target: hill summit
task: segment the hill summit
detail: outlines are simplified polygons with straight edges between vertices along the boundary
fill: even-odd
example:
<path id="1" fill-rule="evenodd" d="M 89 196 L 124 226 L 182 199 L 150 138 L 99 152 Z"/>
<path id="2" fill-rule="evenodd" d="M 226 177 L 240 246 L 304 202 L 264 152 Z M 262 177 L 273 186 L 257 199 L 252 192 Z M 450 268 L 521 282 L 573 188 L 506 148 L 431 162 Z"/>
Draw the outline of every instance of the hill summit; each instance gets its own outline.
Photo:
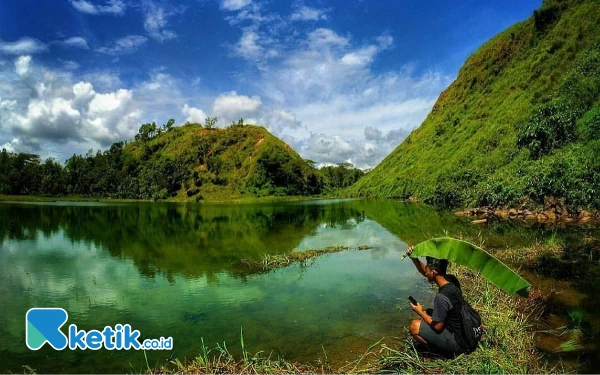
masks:
<path id="1" fill-rule="evenodd" d="M 524 201 L 542 204 L 547 197 L 561 198 L 570 208 L 581 209 L 589 207 L 600 208 L 600 39 L 600 1 L 547 0 L 529 19 L 513 26 L 488 41 L 467 59 L 457 78 L 440 96 L 425 121 L 375 168 L 348 190 L 351 196 L 410 197 L 438 205 L 449 206 L 469 205 L 482 206 L 512 205 Z"/>

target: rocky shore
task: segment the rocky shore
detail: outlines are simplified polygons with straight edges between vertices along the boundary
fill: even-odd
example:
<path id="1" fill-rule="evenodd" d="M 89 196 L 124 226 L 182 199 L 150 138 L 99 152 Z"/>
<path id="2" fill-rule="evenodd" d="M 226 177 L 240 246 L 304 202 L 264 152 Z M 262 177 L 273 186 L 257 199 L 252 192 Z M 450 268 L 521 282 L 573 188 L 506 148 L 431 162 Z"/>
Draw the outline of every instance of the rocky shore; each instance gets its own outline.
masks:
<path id="1" fill-rule="evenodd" d="M 535 220 L 539 222 L 561 222 L 566 223 L 571 222 L 586 223 L 600 220 L 600 213 L 596 210 L 580 210 L 568 209 L 563 198 L 546 197 L 543 206 L 537 205 L 533 202 L 529 200 L 523 199 L 516 205 L 512 207 L 483 207 L 469 208 L 456 212 L 457 216 L 475 217 L 477 222 L 482 222 L 486 219 L 494 217 L 506 218 L 520 220 Z"/>

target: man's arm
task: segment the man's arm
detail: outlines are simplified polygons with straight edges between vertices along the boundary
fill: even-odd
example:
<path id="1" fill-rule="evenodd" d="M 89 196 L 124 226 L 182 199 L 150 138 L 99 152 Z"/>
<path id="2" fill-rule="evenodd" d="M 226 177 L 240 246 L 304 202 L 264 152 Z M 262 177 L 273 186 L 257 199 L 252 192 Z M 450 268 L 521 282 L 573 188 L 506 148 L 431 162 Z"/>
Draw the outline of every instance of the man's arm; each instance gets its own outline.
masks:
<path id="1" fill-rule="evenodd" d="M 425 270 L 425 266 L 427 266 L 417 258 L 410 258 L 413 263 L 419 272 L 424 276 L 426 276 Z M 407 248 L 406 252 L 409 257 L 413 250 L 413 246 L 411 246 Z"/>
<path id="2" fill-rule="evenodd" d="M 432 328 L 435 332 L 440 333 L 443 331 L 444 327 L 444 322 L 434 322 L 436 323 L 432 325 L 433 321 L 432 317 L 425 313 L 420 303 L 417 303 L 417 305 L 413 305 L 411 302 L 411 307 L 422 319 L 425 323 L 432 327 Z"/>

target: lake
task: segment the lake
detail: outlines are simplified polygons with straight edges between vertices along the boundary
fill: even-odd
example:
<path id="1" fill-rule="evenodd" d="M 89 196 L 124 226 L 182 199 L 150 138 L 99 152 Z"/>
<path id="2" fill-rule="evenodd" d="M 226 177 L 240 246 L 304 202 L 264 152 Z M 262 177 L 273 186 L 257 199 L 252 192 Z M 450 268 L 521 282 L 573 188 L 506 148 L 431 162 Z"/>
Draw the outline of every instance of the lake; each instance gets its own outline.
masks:
<path id="1" fill-rule="evenodd" d="M 171 356 L 181 359 L 198 356 L 202 341 L 210 348 L 224 342 L 233 353 L 239 353 L 241 331 L 247 351 L 253 353 L 261 350 L 291 361 L 314 362 L 326 353 L 329 361 L 338 366 L 357 358 L 372 344 L 382 339 L 395 344 L 405 339 L 407 324 L 414 316 L 407 302 L 408 294 L 430 307 L 435 291 L 415 269 L 411 262 L 400 260 L 407 246 L 435 236 L 448 235 L 481 236 L 487 249 L 532 244 L 548 237 L 558 230 L 538 225 L 518 225 L 508 221 L 497 221 L 484 225 L 472 225 L 469 219 L 423 205 L 384 200 L 317 200 L 285 203 L 225 205 L 158 203 L 0 203 L 0 372 L 22 372 L 24 364 L 42 373 L 139 372 L 163 363 Z M 68 323 L 87 330 L 127 323 L 141 332 L 142 338 L 173 337 L 174 351 L 146 351 L 126 351 L 54 350 L 47 345 L 35 352 L 25 346 L 25 314 L 31 307 L 62 307 L 69 313 Z M 267 254 L 282 254 L 341 245 L 352 247 L 347 251 L 324 255 L 303 266 L 298 264 L 266 273 L 245 274 L 236 265 L 242 259 L 261 259 Z M 572 230 L 563 230 L 561 235 L 582 238 L 585 234 Z M 372 246 L 369 250 L 355 250 L 360 245 Z"/>

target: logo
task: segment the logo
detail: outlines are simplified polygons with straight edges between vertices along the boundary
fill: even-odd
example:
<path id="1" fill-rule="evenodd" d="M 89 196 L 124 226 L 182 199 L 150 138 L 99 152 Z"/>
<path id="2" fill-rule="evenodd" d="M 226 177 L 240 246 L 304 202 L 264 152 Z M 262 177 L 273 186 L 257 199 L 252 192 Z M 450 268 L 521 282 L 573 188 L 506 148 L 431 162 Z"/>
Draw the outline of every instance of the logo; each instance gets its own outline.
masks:
<path id="1" fill-rule="evenodd" d="M 28 348 L 32 350 L 38 350 L 47 342 L 56 350 L 62 350 L 68 345 L 68 338 L 59 330 L 68 318 L 68 314 L 63 308 L 31 308 L 26 315 L 26 343 Z"/>
<path id="2" fill-rule="evenodd" d="M 32 350 L 38 350 L 47 342 L 56 350 L 63 350 L 68 346 L 70 350 L 83 349 L 98 350 L 103 347 L 109 350 L 127 350 L 131 349 L 138 350 L 169 350 L 173 348 L 173 338 L 145 339 L 141 344 L 139 340 L 140 330 L 133 330 L 129 324 L 117 324 L 113 327 L 107 326 L 101 331 L 97 330 L 79 330 L 75 324 L 69 325 L 68 338 L 60 329 L 68 319 L 68 314 L 63 308 L 31 308 L 26 315 L 26 343 L 28 348 Z"/>

